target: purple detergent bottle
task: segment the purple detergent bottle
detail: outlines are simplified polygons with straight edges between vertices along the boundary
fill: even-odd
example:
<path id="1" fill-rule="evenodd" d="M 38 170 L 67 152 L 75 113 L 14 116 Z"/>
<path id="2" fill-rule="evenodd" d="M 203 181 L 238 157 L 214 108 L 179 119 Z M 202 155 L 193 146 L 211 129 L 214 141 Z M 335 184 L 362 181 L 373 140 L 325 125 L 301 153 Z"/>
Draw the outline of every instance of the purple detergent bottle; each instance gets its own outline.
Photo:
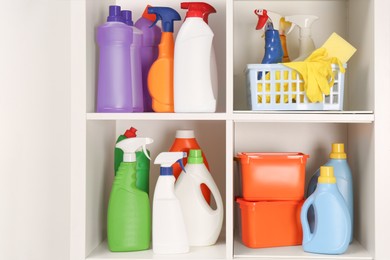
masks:
<path id="1" fill-rule="evenodd" d="M 132 15 L 132 11 L 125 10 L 121 12 L 123 17 L 126 24 L 132 27 L 133 33 L 133 42 L 130 47 L 131 67 L 131 74 L 133 102 L 133 112 L 144 112 L 144 106 L 142 74 L 141 51 L 143 32 L 137 28 L 133 26 Z"/>
<path id="2" fill-rule="evenodd" d="M 130 47 L 133 41 L 133 31 L 131 27 L 126 25 L 122 16 L 120 6 L 109 6 L 109 15 L 107 18 L 107 22 L 101 25 L 97 29 L 97 43 L 99 47 L 99 66 L 98 77 L 97 100 L 97 112 L 109 112 L 113 113 L 124 112 L 133 112 L 132 91 L 131 76 L 130 72 L 131 66 L 130 55 Z"/>
<path id="3" fill-rule="evenodd" d="M 139 29 L 143 32 L 143 39 L 141 49 L 142 76 L 143 93 L 144 101 L 144 112 L 153 112 L 152 106 L 152 102 L 147 83 L 147 80 L 150 68 L 158 56 L 158 46 L 161 40 L 161 29 L 157 26 L 152 26 L 156 19 L 156 15 L 148 13 L 148 6 L 147 6 L 141 18 L 138 19 L 135 24 L 135 27 Z"/>

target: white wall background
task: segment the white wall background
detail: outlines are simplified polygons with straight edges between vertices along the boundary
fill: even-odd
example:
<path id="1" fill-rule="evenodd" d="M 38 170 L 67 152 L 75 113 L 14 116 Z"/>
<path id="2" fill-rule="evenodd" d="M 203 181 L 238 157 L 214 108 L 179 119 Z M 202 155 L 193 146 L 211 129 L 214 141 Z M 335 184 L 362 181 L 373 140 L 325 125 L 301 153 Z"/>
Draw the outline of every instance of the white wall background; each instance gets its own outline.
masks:
<path id="1" fill-rule="evenodd" d="M 70 57 L 70 2 L 66 0 L 14 0 L 10 1 L 1 1 L 0 6 L 0 173 L 0 259 L 15 260 L 24 260 L 69 259 L 70 187 Z"/>

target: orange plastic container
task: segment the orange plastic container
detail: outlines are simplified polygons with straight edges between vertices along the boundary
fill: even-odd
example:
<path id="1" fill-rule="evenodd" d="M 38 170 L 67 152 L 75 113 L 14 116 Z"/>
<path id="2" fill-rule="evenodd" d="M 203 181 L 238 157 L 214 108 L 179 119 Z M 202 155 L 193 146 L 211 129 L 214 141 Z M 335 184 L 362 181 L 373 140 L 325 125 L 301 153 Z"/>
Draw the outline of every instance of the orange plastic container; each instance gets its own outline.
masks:
<path id="1" fill-rule="evenodd" d="M 302 231 L 300 217 L 301 208 L 304 200 L 296 201 L 264 201 L 252 202 L 239 198 L 236 200 L 239 205 L 241 214 L 241 231 L 242 243 L 246 246 L 252 248 L 259 248 L 283 246 L 290 246 L 302 244 Z"/>
<path id="2" fill-rule="evenodd" d="M 301 200 L 304 198 L 305 168 L 308 155 L 301 153 L 294 153 L 238 153 L 237 157 L 241 171 L 242 197 L 246 200 L 254 201 L 269 200 Z"/>

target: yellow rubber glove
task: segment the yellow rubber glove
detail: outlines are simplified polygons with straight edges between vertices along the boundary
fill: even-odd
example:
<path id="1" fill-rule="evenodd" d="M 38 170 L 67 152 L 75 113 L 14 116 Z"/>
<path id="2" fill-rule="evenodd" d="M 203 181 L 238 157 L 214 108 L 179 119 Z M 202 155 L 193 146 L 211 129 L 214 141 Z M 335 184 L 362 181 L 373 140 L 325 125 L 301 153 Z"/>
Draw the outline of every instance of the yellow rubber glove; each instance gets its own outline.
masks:
<path id="1" fill-rule="evenodd" d="M 296 62 L 284 63 L 283 65 L 295 70 L 299 73 L 301 77 L 304 81 L 304 88 L 306 95 L 310 102 L 319 102 L 323 101 L 323 94 L 328 95 L 330 94 L 330 88 L 334 85 L 335 76 L 332 70 L 332 64 L 338 65 L 340 72 L 345 73 L 343 65 L 339 59 L 335 57 L 328 57 L 327 49 L 323 48 L 319 48 L 312 53 L 305 61 L 301 62 Z"/>
<path id="2" fill-rule="evenodd" d="M 297 71 L 305 83 L 299 84 L 300 91 L 303 88 L 309 101 L 313 103 L 323 101 L 323 94 L 329 95 L 330 89 L 334 84 L 335 76 L 333 71 L 331 65 L 334 64 L 339 66 L 340 72 L 345 73 L 345 69 L 339 59 L 335 57 L 329 57 L 326 48 L 319 48 L 312 53 L 305 61 L 297 62 L 281 63 L 285 66 L 294 70 L 291 75 L 291 79 L 295 80 L 297 77 Z M 290 103 L 288 94 L 281 98 L 280 95 L 276 95 L 275 100 L 276 103 L 280 103 L 282 99 L 284 103 Z M 280 71 L 275 71 L 275 80 L 281 80 L 281 75 Z M 270 83 L 265 83 L 265 92 L 270 92 Z M 280 83 L 275 83 L 275 91 L 280 92 Z M 297 85 L 296 83 L 291 83 L 292 91 L 296 91 Z M 286 70 L 283 74 L 283 79 L 288 80 L 288 73 Z M 270 73 L 265 74 L 265 80 L 269 82 L 270 78 Z M 271 99 L 270 95 L 266 95 L 266 103 L 270 103 Z M 261 92 L 263 91 L 261 82 L 258 85 L 258 91 Z M 288 83 L 285 83 L 283 87 L 284 91 L 288 91 Z M 262 98 L 259 94 L 257 102 L 262 103 Z M 292 95 L 293 104 L 296 102 L 296 95 Z M 301 97 L 299 102 L 303 103 L 303 97 Z"/>

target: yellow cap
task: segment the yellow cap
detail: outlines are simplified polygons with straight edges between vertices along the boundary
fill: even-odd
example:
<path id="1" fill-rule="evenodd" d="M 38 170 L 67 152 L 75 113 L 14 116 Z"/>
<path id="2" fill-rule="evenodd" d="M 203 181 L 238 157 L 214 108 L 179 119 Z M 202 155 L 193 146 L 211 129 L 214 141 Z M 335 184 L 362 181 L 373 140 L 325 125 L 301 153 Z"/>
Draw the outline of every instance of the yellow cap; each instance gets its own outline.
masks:
<path id="1" fill-rule="evenodd" d="M 344 144 L 342 143 L 333 143 L 332 146 L 332 152 L 331 152 L 329 157 L 332 159 L 345 159 L 347 158 L 347 154 L 344 151 Z"/>
<path id="2" fill-rule="evenodd" d="M 327 184 L 335 184 L 336 182 L 336 177 L 335 179 L 334 174 L 333 167 L 331 166 L 321 166 L 320 169 L 320 175 L 318 179 L 318 183 Z"/>

